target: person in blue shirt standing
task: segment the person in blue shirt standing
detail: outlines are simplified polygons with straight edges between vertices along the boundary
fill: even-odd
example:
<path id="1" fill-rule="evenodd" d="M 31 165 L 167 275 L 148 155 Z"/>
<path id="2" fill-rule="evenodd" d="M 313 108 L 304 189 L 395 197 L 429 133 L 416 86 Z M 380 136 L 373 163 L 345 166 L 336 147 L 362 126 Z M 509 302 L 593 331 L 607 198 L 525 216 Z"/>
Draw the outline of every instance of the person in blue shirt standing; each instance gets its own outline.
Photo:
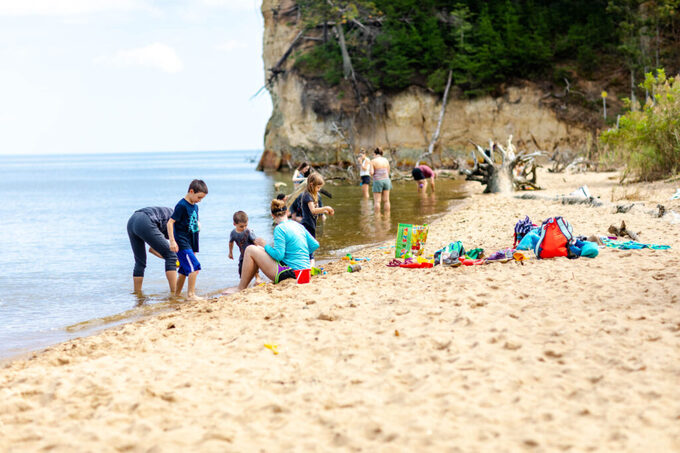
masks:
<path id="1" fill-rule="evenodd" d="M 246 248 L 244 256 L 241 278 L 239 285 L 233 288 L 229 288 L 224 294 L 231 294 L 247 288 L 259 269 L 276 284 L 288 278 L 295 278 L 295 270 L 311 269 L 310 255 L 319 247 L 319 244 L 300 223 L 288 219 L 285 201 L 274 199 L 271 203 L 271 214 L 274 221 L 277 225 L 274 230 L 274 240 L 272 245 L 267 244 L 263 247 L 258 245 L 251 245 Z"/>
<path id="2" fill-rule="evenodd" d="M 199 250 L 199 233 L 200 227 L 197 204 L 208 194 L 208 188 L 204 181 L 195 179 L 190 184 L 187 194 L 177 204 L 172 215 L 167 224 L 167 229 L 170 242 L 170 249 L 176 253 L 180 264 L 177 281 L 175 295 L 180 296 L 185 280 L 188 276 L 187 299 L 196 299 L 195 290 L 197 275 L 201 268 L 200 264 L 195 255 Z"/>

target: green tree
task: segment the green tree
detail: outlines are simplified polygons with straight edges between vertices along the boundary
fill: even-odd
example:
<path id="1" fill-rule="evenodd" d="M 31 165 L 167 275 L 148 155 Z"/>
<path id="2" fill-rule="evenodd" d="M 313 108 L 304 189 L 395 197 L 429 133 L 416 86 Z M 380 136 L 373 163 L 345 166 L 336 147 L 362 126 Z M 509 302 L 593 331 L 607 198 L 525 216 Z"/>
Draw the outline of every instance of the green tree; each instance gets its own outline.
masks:
<path id="1" fill-rule="evenodd" d="M 631 94 L 630 98 L 633 106 L 635 106 L 636 98 L 635 94 L 636 82 L 636 73 L 648 70 L 649 60 L 650 55 L 647 40 L 649 33 L 649 19 L 642 9 L 644 0 L 610 0 L 607 11 L 611 13 L 617 14 L 620 19 L 618 24 L 619 30 L 619 40 L 618 50 L 623 56 L 630 74 L 630 84 Z"/>
<path id="2" fill-rule="evenodd" d="M 653 93 L 654 101 L 650 99 L 642 109 L 632 110 L 620 119 L 618 128 L 604 132 L 601 136 L 601 140 L 612 148 L 618 157 L 622 158 L 627 163 L 627 171 L 632 173 L 642 180 L 656 179 L 677 173 L 680 169 L 680 76 L 667 79 L 664 71 L 659 69 L 655 78 L 651 73 L 647 73 L 642 87 Z"/>
<path id="3" fill-rule="evenodd" d="M 357 81 L 372 90 L 400 91 L 411 85 L 419 85 L 438 93 L 443 91 L 448 72 L 452 70 L 454 83 L 470 95 L 488 92 L 501 83 L 515 78 L 531 78 L 553 72 L 559 63 L 577 61 L 581 73 L 586 75 L 598 64 L 602 53 L 612 53 L 617 48 L 634 76 L 650 65 L 649 56 L 654 54 L 649 44 L 654 22 L 638 17 L 642 0 L 555 0 L 548 2 L 533 0 L 491 0 L 487 2 L 468 0 L 369 0 L 298 0 L 303 25 L 313 39 L 320 41 L 319 45 L 296 56 L 308 64 L 296 66 L 305 74 L 339 82 L 343 77 Z M 644 9 L 658 11 L 659 34 L 667 33 L 676 17 L 678 0 L 647 0 Z M 339 60 L 342 77 L 337 78 Z"/>
<path id="4" fill-rule="evenodd" d="M 337 35 L 338 47 L 341 53 L 344 78 L 355 80 L 355 74 L 349 50 L 346 41 L 344 27 L 346 23 L 352 22 L 363 26 L 360 21 L 363 17 L 369 17 L 377 13 L 374 3 L 367 0 L 299 0 L 298 5 L 302 14 L 303 22 L 306 28 L 315 28 L 322 24 L 324 32 L 324 42 L 326 42 L 327 36 L 326 32 L 328 24 L 333 23 L 332 27 Z"/>

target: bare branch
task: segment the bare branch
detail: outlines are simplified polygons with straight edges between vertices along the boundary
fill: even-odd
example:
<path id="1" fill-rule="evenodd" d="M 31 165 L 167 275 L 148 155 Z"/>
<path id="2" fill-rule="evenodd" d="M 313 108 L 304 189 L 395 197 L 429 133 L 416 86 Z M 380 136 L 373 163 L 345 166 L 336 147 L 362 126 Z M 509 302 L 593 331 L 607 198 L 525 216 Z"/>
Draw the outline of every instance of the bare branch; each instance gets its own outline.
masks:
<path id="1" fill-rule="evenodd" d="M 334 27 L 338 36 L 338 40 L 340 45 L 343 63 L 343 74 L 345 79 L 350 79 L 356 83 L 356 78 L 352 63 L 347 48 L 344 33 L 342 27 L 343 26 L 337 23 Z"/>
<path id="2" fill-rule="evenodd" d="M 481 154 L 484 159 L 489 165 L 493 166 L 494 164 L 493 160 L 487 155 L 485 151 L 481 146 L 477 145 L 474 146 L 476 146 L 476 150 Z"/>
<path id="3" fill-rule="evenodd" d="M 472 171 L 475 172 L 478 170 L 479 166 L 478 160 L 474 152 L 475 151 L 471 151 L 471 156 L 474 163 L 474 166 Z"/>
<path id="4" fill-rule="evenodd" d="M 448 74 L 447 84 L 446 85 L 442 100 L 442 105 L 438 119 L 438 123 L 428 148 L 428 154 L 432 154 L 434 150 L 434 147 L 439 138 L 441 127 L 445 113 L 448 96 L 452 80 L 452 70 L 450 70 Z"/>
<path id="5" fill-rule="evenodd" d="M 507 158 L 507 154 L 505 149 L 500 144 L 496 144 L 496 146 L 500 152 L 503 160 L 504 162 Z"/>
<path id="6" fill-rule="evenodd" d="M 519 190 L 520 189 L 525 186 L 530 187 L 533 189 L 537 190 L 541 190 L 542 188 L 533 182 L 529 180 L 521 178 L 515 178 L 513 181 L 515 188 Z"/>
<path id="7" fill-rule="evenodd" d="M 367 27 L 360 22 L 356 19 L 352 19 L 351 22 L 353 23 L 362 29 L 362 30 L 367 31 L 368 31 Z"/>
<path id="8" fill-rule="evenodd" d="M 528 154 L 523 154 L 517 157 L 516 160 L 518 162 L 527 162 L 532 160 L 539 156 L 543 156 L 543 152 L 539 151 L 536 152 Z"/>
<path id="9" fill-rule="evenodd" d="M 267 81 L 267 83 L 269 86 L 279 73 L 283 72 L 280 68 L 285 61 L 288 57 L 303 35 L 303 31 L 300 31 L 291 43 L 288 48 L 273 67 L 269 69 L 271 73 Z"/>

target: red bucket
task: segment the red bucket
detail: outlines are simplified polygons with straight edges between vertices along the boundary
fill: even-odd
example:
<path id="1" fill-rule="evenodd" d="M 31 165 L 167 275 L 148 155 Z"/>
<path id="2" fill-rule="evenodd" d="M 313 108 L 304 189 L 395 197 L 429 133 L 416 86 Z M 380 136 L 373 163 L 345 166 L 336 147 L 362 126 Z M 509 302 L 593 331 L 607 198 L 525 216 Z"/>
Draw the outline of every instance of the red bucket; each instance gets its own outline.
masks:
<path id="1" fill-rule="evenodd" d="M 303 269 L 299 270 L 294 270 L 294 271 L 296 278 L 298 284 L 305 284 L 310 282 L 310 269 Z"/>

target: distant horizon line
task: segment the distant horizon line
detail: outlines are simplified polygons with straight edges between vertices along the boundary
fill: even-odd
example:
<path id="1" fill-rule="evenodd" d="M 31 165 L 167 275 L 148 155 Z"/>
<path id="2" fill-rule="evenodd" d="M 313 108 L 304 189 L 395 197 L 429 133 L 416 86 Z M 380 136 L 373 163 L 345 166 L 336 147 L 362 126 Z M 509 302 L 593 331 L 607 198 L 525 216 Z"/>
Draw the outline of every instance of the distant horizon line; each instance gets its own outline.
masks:
<path id="1" fill-rule="evenodd" d="M 103 155 L 140 154 L 178 153 L 197 152 L 263 152 L 263 148 L 255 148 L 251 149 L 202 149 L 180 150 L 165 150 L 143 151 L 116 151 L 94 152 L 78 152 L 56 153 L 35 153 L 13 154 L 5 154 L 0 152 L 0 159 L 4 157 L 32 157 L 65 156 L 86 156 Z"/>

